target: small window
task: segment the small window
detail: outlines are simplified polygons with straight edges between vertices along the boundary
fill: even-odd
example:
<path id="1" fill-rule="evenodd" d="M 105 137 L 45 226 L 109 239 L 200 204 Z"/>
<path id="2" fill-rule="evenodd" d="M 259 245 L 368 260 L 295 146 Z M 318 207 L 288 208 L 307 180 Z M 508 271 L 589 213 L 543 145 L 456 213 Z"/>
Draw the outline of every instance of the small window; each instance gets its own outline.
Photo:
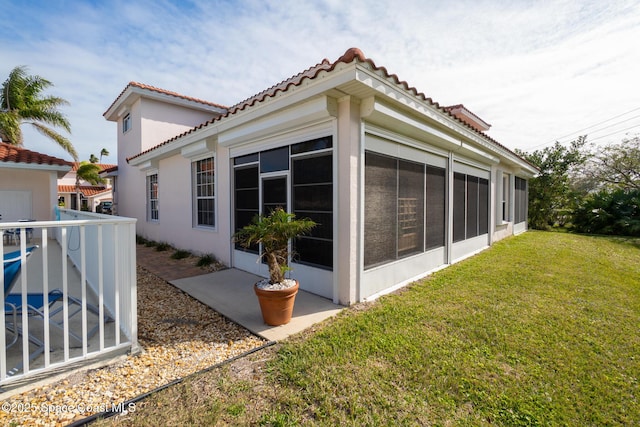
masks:
<path id="1" fill-rule="evenodd" d="M 214 157 L 204 159 L 193 162 L 194 201 L 194 222 L 196 226 L 202 226 L 215 227 L 215 184 L 214 161 Z"/>
<path id="2" fill-rule="evenodd" d="M 123 119 L 122 129 L 123 133 L 125 133 L 130 130 L 131 126 L 131 118 L 130 114 L 126 114 Z"/>
<path id="3" fill-rule="evenodd" d="M 158 196 L 158 174 L 154 174 L 147 177 L 147 195 L 148 217 L 150 221 L 159 221 Z"/>

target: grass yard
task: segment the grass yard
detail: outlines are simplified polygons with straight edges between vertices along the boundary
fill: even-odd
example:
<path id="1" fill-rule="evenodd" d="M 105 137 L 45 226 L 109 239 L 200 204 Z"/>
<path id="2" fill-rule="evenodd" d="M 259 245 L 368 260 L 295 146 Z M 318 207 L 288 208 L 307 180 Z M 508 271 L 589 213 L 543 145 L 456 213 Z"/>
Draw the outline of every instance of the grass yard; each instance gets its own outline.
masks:
<path id="1" fill-rule="evenodd" d="M 138 403 L 136 413 L 98 422 L 104 425 L 154 426 L 159 425 L 453 425 L 566 426 L 639 425 L 640 417 L 640 240 L 541 232 L 530 232 L 496 243 L 491 249 L 442 271 L 399 292 L 369 304 L 358 305 L 312 330 L 278 345 L 205 374 L 198 375 Z"/>

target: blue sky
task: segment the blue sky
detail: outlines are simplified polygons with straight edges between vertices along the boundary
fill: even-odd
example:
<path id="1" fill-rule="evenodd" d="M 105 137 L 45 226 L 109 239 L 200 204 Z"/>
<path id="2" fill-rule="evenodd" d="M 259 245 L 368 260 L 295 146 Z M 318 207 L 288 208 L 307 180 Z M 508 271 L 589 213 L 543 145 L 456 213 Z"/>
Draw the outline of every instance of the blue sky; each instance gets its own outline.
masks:
<path id="1" fill-rule="evenodd" d="M 4 81 L 13 67 L 21 65 L 56 84 L 49 92 L 71 102 L 63 111 L 72 123 L 71 139 L 83 160 L 105 148 L 112 153 L 103 162 L 116 163 L 116 126 L 101 115 L 131 80 L 230 106 L 327 58 L 333 62 L 351 47 L 358 47 L 369 58 L 442 105 L 463 104 L 493 126 L 488 134 L 509 148 L 530 151 L 587 134 L 593 143 L 606 144 L 640 133 L 640 0 L 582 1 L 459 0 L 455 1 L 416 0 L 378 1 L 369 0 L 282 1 L 132 0 L 124 1 L 0 0 L 0 81 Z M 43 137 L 25 129 L 26 148 L 69 159 L 63 151 Z"/>

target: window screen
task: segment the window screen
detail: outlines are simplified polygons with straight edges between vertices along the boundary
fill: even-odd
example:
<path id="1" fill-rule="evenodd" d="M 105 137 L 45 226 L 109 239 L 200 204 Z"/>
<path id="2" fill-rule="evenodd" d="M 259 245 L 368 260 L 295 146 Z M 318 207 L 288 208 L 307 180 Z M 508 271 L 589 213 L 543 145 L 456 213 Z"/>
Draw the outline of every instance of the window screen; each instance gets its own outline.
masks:
<path id="1" fill-rule="evenodd" d="M 515 177 L 515 198 L 514 202 L 515 214 L 515 223 L 525 222 L 527 218 L 527 181 L 519 177 Z"/>
<path id="2" fill-rule="evenodd" d="M 465 239 L 466 233 L 465 229 L 466 225 L 465 221 L 466 215 L 466 175 L 459 173 L 454 173 L 454 189 L 453 212 L 453 242 L 461 241 Z"/>
<path id="3" fill-rule="evenodd" d="M 258 165 L 242 168 L 236 168 L 234 172 L 235 184 L 235 225 L 236 231 L 249 224 L 254 216 L 258 215 L 259 211 L 259 182 Z M 251 252 L 258 253 L 257 245 L 248 249 Z M 236 244 L 236 249 L 247 250 L 240 245 Z"/>
<path id="4" fill-rule="evenodd" d="M 483 235 L 488 233 L 489 227 L 489 180 L 480 177 L 479 182 L 478 207 L 478 227 L 479 235 Z"/>
<path id="5" fill-rule="evenodd" d="M 365 189 L 364 260 L 365 268 L 370 267 L 396 259 L 396 243 L 397 239 L 396 228 L 397 204 L 397 160 L 386 156 L 365 152 Z"/>
<path id="6" fill-rule="evenodd" d="M 431 249 L 444 246 L 445 242 L 445 228 L 446 224 L 445 220 L 446 184 L 446 169 L 427 165 L 426 170 L 426 249 Z"/>
<path id="7" fill-rule="evenodd" d="M 424 165 L 416 163 L 400 160 L 398 163 L 399 168 L 398 179 L 398 199 L 397 203 L 398 213 L 397 219 L 398 225 L 398 257 L 402 257 L 415 253 L 424 251 L 424 196 L 425 176 Z"/>
<path id="8" fill-rule="evenodd" d="M 261 152 L 260 155 L 260 169 L 261 173 L 264 173 L 277 171 L 288 170 L 289 168 L 289 147 L 287 146 L 285 147 L 279 148 Z"/>
<path id="9" fill-rule="evenodd" d="M 318 223 L 310 233 L 295 240 L 294 245 L 296 256 L 296 261 L 322 267 L 329 268 L 333 267 L 333 177 L 332 156 L 330 153 L 324 155 L 309 157 L 292 158 L 293 176 L 293 211 L 298 218 L 309 218 Z"/>
<path id="10" fill-rule="evenodd" d="M 478 177 L 467 175 L 467 201 L 466 236 L 467 239 L 478 235 Z"/>

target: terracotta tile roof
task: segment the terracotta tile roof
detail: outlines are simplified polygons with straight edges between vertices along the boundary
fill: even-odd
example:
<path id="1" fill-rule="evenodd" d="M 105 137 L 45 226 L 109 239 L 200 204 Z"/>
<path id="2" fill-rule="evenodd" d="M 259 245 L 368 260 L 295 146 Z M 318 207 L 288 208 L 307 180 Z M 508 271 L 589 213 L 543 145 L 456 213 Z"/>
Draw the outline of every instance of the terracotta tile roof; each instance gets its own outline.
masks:
<path id="1" fill-rule="evenodd" d="M 96 163 L 96 165 L 100 167 L 100 172 L 116 167 L 117 169 L 117 165 L 111 164 L 104 164 Z M 73 165 L 72 170 L 70 170 L 74 172 L 77 171 L 79 164 L 79 162 L 74 162 Z"/>
<path id="2" fill-rule="evenodd" d="M 167 95 L 186 100 L 198 103 L 223 109 L 227 109 L 227 107 L 216 103 L 211 102 L 196 98 L 183 95 L 176 92 L 166 90 L 159 88 L 153 86 L 131 81 L 123 90 L 103 114 L 104 115 L 113 107 L 124 94 L 129 87 L 136 87 L 142 89 L 151 91 L 162 94 Z"/>
<path id="3" fill-rule="evenodd" d="M 86 197 L 91 197 L 102 193 L 111 191 L 111 188 L 105 188 L 101 186 L 80 186 L 79 188 L 81 193 Z M 58 193 L 61 194 L 66 193 L 70 193 L 75 194 L 76 190 L 75 185 L 58 185 Z"/>
<path id="4" fill-rule="evenodd" d="M 374 71 L 380 72 L 383 77 L 402 87 L 407 92 L 433 106 L 471 130 L 497 146 L 520 158 L 517 154 L 489 136 L 460 119 L 426 95 L 410 85 L 405 81 L 401 81 L 396 74 L 390 74 L 385 67 L 376 66 L 372 59 L 367 58 L 359 48 L 349 48 L 342 56 L 332 63 L 327 59 L 294 76 L 271 87 L 229 108 L 226 113 L 205 122 L 189 130 L 140 153 L 126 159 L 128 161 L 138 157 L 219 121 L 263 101 L 267 98 L 273 98 L 280 92 L 287 92 L 291 87 L 300 86 L 305 79 L 314 80 L 322 71 L 330 72 L 340 64 L 348 64 L 355 61 L 369 64 Z"/>
<path id="5" fill-rule="evenodd" d="M 37 164 L 40 165 L 65 166 L 72 166 L 73 163 L 65 160 L 19 147 L 19 146 L 12 145 L 4 142 L 0 142 L 0 162 L 11 163 Z"/>
<path id="6" fill-rule="evenodd" d="M 443 107 L 444 110 L 450 113 L 461 120 L 469 125 L 473 128 L 478 131 L 483 131 L 483 129 L 475 127 L 474 125 L 463 118 L 459 116 L 459 112 L 462 111 L 466 112 L 468 115 L 472 116 L 474 120 L 478 122 L 478 124 L 482 124 L 486 125 L 486 130 L 492 126 L 462 104 L 457 104 L 455 105 Z"/>
<path id="7" fill-rule="evenodd" d="M 118 165 L 102 165 L 105 166 L 110 166 L 108 167 L 104 167 L 101 172 L 110 173 L 110 172 L 114 172 L 118 170 Z"/>

